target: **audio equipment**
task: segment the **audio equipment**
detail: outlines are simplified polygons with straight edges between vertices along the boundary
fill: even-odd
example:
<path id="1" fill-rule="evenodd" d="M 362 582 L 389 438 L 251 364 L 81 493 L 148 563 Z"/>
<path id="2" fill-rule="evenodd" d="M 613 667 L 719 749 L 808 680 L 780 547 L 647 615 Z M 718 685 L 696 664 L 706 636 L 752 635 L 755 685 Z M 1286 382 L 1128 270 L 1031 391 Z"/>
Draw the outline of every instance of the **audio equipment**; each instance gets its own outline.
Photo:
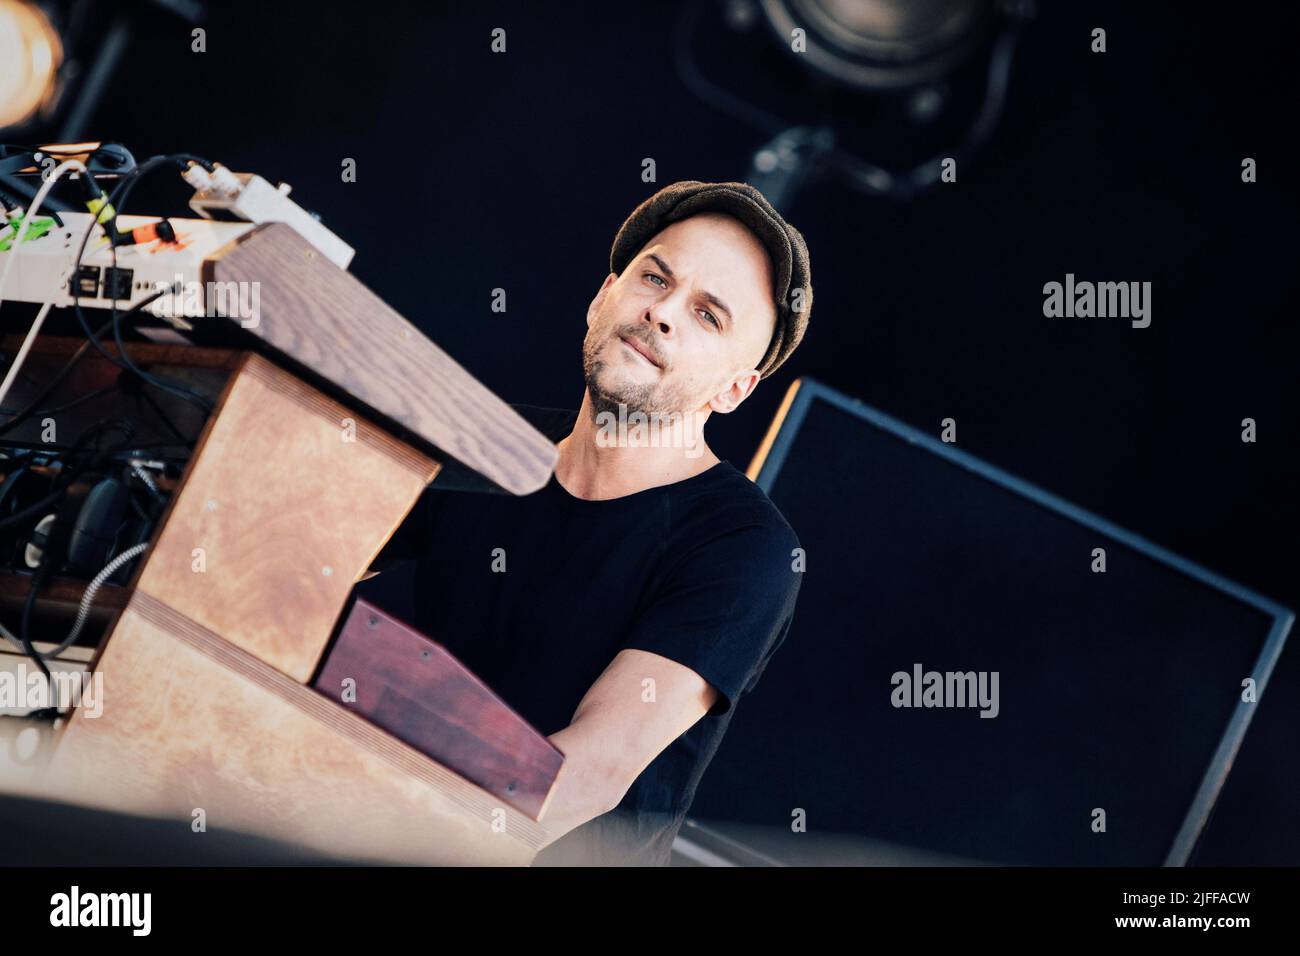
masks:
<path id="1" fill-rule="evenodd" d="M 788 518 L 804 549 L 805 575 L 790 635 L 737 715 L 695 798 L 691 817 L 783 863 L 880 863 L 958 861 L 1030 865 L 1178 865 L 1190 860 L 1295 618 L 1292 611 L 998 468 L 813 380 L 794 384 L 749 472 Z"/>

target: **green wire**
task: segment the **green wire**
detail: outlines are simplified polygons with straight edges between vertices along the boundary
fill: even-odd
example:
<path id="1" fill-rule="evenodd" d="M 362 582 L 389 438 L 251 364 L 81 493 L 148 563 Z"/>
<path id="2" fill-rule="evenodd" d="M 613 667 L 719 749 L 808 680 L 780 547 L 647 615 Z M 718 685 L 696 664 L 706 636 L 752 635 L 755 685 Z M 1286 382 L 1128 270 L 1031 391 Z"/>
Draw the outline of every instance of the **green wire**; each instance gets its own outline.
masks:
<path id="1" fill-rule="evenodd" d="M 46 234 L 56 224 L 52 218 L 38 217 L 29 224 L 24 241 L 29 242 Z M 13 237 L 17 235 L 25 215 L 8 219 L 6 226 L 12 229 L 12 235 L 6 236 L 0 240 L 0 251 L 8 251 L 12 244 Z"/>

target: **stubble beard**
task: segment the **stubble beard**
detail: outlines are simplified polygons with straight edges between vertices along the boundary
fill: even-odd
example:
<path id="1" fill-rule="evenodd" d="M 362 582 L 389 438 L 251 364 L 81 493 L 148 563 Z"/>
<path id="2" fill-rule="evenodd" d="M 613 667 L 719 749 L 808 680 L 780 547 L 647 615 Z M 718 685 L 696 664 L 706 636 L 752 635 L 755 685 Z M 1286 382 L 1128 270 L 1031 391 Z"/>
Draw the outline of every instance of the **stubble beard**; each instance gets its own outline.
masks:
<path id="1" fill-rule="evenodd" d="M 614 372 L 598 354 L 617 334 L 601 343 L 594 343 L 590 336 L 584 340 L 583 351 L 584 379 L 589 397 L 593 420 L 604 411 L 618 417 L 621 405 L 625 415 L 638 411 L 648 414 L 655 413 L 660 415 L 683 414 L 687 403 L 677 389 L 665 389 L 661 380 L 639 383 L 625 382 L 613 388 L 600 384 L 601 373 Z"/>

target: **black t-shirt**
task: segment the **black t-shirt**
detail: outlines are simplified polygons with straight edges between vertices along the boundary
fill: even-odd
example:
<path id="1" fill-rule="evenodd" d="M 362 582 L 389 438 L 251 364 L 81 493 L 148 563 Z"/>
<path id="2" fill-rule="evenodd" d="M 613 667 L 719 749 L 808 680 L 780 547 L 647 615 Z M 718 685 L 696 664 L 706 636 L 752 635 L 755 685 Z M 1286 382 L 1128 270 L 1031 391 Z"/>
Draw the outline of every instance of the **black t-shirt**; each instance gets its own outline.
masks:
<path id="1" fill-rule="evenodd" d="M 719 692 L 712 710 L 659 754 L 638 777 L 615 810 L 572 830 L 539 853 L 534 865 L 667 865 L 675 836 L 742 695 L 753 690 L 768 661 L 788 633 L 802 575 L 795 568 L 796 535 L 767 495 L 731 464 L 723 461 L 692 478 L 613 499 L 589 500 L 574 497 L 552 476 L 545 488 L 528 496 L 459 491 L 455 469 L 441 471 L 373 564 L 380 571 L 402 559 L 416 559 L 413 626 L 445 647 L 541 733 L 550 735 L 568 726 L 582 698 L 621 648 L 643 649 L 678 662 L 697 672 Z M 570 434 L 578 412 L 515 404 L 514 409 L 555 442 Z"/>

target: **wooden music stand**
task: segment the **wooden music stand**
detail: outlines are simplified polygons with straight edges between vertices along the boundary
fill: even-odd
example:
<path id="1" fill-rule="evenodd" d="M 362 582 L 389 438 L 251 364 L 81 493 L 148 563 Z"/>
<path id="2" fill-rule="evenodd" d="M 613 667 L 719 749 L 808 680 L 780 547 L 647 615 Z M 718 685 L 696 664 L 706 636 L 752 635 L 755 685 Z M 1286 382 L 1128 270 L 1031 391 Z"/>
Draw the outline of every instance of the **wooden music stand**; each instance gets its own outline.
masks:
<path id="1" fill-rule="evenodd" d="M 527 865 L 545 840 L 543 827 L 531 818 L 309 686 L 353 588 L 449 455 L 512 494 L 527 494 L 545 485 L 555 465 L 556 447 L 348 273 L 333 265 L 288 226 L 270 223 L 252 231 L 204 263 L 205 281 L 260 282 L 261 316 L 247 330 L 259 350 L 229 352 L 229 378 L 129 588 L 129 596 L 90 664 L 104 679 L 102 714 L 94 718 L 78 707 L 60 730 L 42 772 L 9 786 L 74 803 L 175 819 L 202 840 L 199 823 L 263 835 L 341 858 L 417 864 Z M 238 326 L 237 318 L 198 319 Z"/>

